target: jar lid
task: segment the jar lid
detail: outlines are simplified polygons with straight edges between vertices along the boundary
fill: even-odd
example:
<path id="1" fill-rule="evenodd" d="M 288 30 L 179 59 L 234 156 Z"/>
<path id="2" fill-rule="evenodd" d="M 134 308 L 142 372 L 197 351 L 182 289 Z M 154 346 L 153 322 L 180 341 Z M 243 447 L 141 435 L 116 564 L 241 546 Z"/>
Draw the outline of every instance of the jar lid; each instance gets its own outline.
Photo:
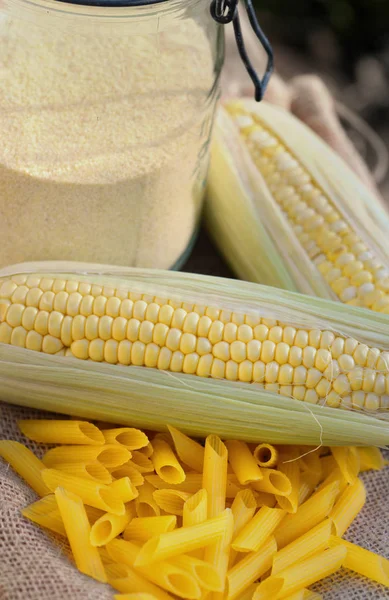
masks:
<path id="1" fill-rule="evenodd" d="M 238 51 L 244 65 L 254 85 L 255 91 L 255 100 L 259 102 L 263 99 L 266 89 L 274 67 L 274 62 L 273 51 L 270 43 L 259 25 L 251 0 L 242 0 L 247 12 L 250 24 L 256 36 L 266 53 L 267 57 L 267 64 L 263 76 L 259 77 L 249 58 L 244 42 L 239 16 L 238 4 L 239 0 L 211 0 L 210 9 L 211 14 L 214 20 L 219 23 L 225 25 L 232 22 Z M 148 6 L 168 1 L 169 0 L 58 0 L 66 3 L 80 5 L 98 7 L 131 7 Z"/>

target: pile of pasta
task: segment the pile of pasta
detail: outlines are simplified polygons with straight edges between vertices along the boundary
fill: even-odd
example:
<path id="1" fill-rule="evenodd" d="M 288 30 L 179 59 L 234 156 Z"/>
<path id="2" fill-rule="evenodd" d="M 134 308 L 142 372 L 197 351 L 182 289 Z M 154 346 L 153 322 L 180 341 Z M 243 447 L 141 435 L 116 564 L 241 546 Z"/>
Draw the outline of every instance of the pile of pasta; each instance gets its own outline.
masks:
<path id="1" fill-rule="evenodd" d="M 209 435 L 202 444 L 170 426 L 167 433 L 152 433 L 133 428 L 71 420 L 25 420 L 19 422 L 20 430 L 31 440 L 57 446 L 47 451 L 41 460 L 22 444 L 12 441 L 0 440 L 0 454 L 42 498 L 21 511 L 28 519 L 68 539 L 77 569 L 101 582 L 109 582 L 119 593 L 115 599 L 167 600 L 175 597 L 192 600 L 279 600 L 318 600 L 322 596 L 307 587 L 344 567 L 389 587 L 389 560 L 341 538 L 365 503 L 365 488 L 358 476 L 360 471 L 383 468 L 385 462 L 378 448 L 276 446 L 265 443 L 254 445 L 235 440 L 222 441 L 217 435 Z"/>

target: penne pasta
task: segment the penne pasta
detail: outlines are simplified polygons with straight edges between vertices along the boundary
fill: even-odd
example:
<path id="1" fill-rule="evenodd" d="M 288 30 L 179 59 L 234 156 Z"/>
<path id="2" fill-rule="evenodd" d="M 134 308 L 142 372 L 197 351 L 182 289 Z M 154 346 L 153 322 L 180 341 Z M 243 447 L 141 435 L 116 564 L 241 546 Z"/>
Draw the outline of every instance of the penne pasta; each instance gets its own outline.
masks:
<path id="1" fill-rule="evenodd" d="M 55 467 L 59 463 L 80 463 L 93 461 L 97 461 L 109 469 L 121 466 L 131 458 L 131 454 L 128 449 L 119 445 L 113 445 L 93 446 L 59 446 L 48 451 L 44 456 L 42 461 L 46 467 Z"/>
<path id="2" fill-rule="evenodd" d="M 256 514 L 243 528 L 233 541 L 232 546 L 233 549 L 239 552 L 257 552 L 264 543 L 280 524 L 286 515 L 286 511 L 276 508 L 270 508 L 263 506 L 265 507 L 260 508 Z"/>
<path id="3" fill-rule="evenodd" d="M 300 484 L 298 498 L 298 504 L 299 506 L 305 502 L 311 495 L 315 489 L 316 485 L 316 478 L 312 477 L 312 473 L 306 471 L 301 473 L 300 474 Z"/>
<path id="4" fill-rule="evenodd" d="M 122 533 L 135 514 L 135 509 L 132 504 L 126 506 L 124 515 L 117 515 L 106 513 L 94 522 L 91 528 L 90 537 L 90 541 L 93 547 L 100 547 L 105 545 Z"/>
<path id="5" fill-rule="evenodd" d="M 113 478 L 118 479 L 124 477 L 128 477 L 133 485 L 133 486 L 138 487 L 144 484 L 144 478 L 142 474 L 134 467 L 127 463 L 123 465 L 113 469 L 111 469 L 111 474 Z"/>
<path id="6" fill-rule="evenodd" d="M 320 523 L 329 515 L 332 509 L 339 491 L 339 482 L 333 482 L 321 490 L 313 495 L 300 506 L 296 514 L 289 514 L 283 519 L 281 527 L 277 528 L 274 534 L 277 543 L 277 547 L 280 549 L 292 542 L 295 539 L 303 535 Z"/>
<path id="7" fill-rule="evenodd" d="M 320 491 L 329 485 L 334 482 L 338 482 L 339 486 L 339 496 L 345 490 L 348 485 L 346 480 L 338 467 L 336 467 L 322 482 L 317 488 L 315 492 L 316 493 Z"/>
<path id="8" fill-rule="evenodd" d="M 252 519 L 258 504 L 252 491 L 248 489 L 238 492 L 232 504 L 231 509 L 234 521 L 234 526 L 233 537 L 235 538 Z"/>
<path id="9" fill-rule="evenodd" d="M 125 578 L 131 574 L 131 567 L 126 564 L 118 562 L 114 562 L 106 549 L 100 548 L 99 551 L 101 553 L 103 549 L 110 560 L 107 563 L 105 568 L 108 580 L 113 579 L 118 579 Z"/>
<path id="10" fill-rule="evenodd" d="M 124 503 L 116 497 L 109 487 L 92 481 L 77 477 L 65 472 L 52 469 L 44 469 L 42 472 L 42 477 L 49 490 L 54 492 L 56 488 L 60 486 L 70 493 L 72 493 L 79 497 L 84 503 L 99 509 L 118 515 L 123 515 L 125 511 Z"/>
<path id="11" fill-rule="evenodd" d="M 18 421 L 18 425 L 21 432 L 28 438 L 40 443 L 57 444 L 104 445 L 104 437 L 101 431 L 94 425 L 86 421 L 71 420 L 66 420 L 27 419 Z"/>
<path id="12" fill-rule="evenodd" d="M 160 515 L 160 509 L 153 496 L 155 489 L 151 484 L 146 481 L 139 489 L 139 496 L 135 499 L 136 513 L 138 517 L 152 517 Z"/>
<path id="13" fill-rule="evenodd" d="M 192 574 L 200 586 L 206 590 L 217 592 L 219 591 L 223 591 L 224 587 L 224 580 L 218 570 L 217 567 L 210 562 L 207 562 L 196 557 L 187 555 L 180 555 L 171 559 L 170 563 Z"/>
<path id="14" fill-rule="evenodd" d="M 225 442 L 228 452 L 228 459 L 233 471 L 236 475 L 238 480 L 241 485 L 246 485 L 251 482 L 261 480 L 263 477 L 262 473 L 247 444 L 237 440 L 229 440 Z"/>
<path id="15" fill-rule="evenodd" d="M 147 517 L 142 518 L 134 517 L 126 527 L 123 534 L 124 539 L 128 541 L 144 542 L 159 534 L 171 531 L 177 526 L 177 518 L 173 515 L 165 515 L 161 516 Z"/>
<path id="16" fill-rule="evenodd" d="M 139 451 L 133 451 L 131 460 L 129 460 L 127 464 L 133 467 L 143 474 L 148 473 L 154 473 L 154 467 L 153 463 L 150 458 L 138 450 Z"/>
<path id="17" fill-rule="evenodd" d="M 61 535 L 66 535 L 62 519 L 58 507 L 56 499 L 54 494 L 49 494 L 38 501 L 22 509 L 22 514 L 34 522 L 45 527 L 50 530 Z M 90 524 L 92 525 L 105 513 L 98 509 L 85 505 L 84 507 Z"/>
<path id="18" fill-rule="evenodd" d="M 347 486 L 339 497 L 329 515 L 330 518 L 334 525 L 336 535 L 342 536 L 362 509 L 366 500 L 366 491 L 363 483 L 359 478 L 352 484 Z"/>
<path id="19" fill-rule="evenodd" d="M 138 429 L 126 427 L 121 428 L 105 429 L 102 432 L 106 444 L 119 444 L 124 446 L 130 450 L 137 450 L 145 447 L 148 445 L 149 441 L 144 432 Z"/>
<path id="20" fill-rule="evenodd" d="M 328 518 L 321 523 L 310 530 L 308 532 L 297 538 L 277 552 L 274 557 L 271 574 L 275 575 L 296 563 L 303 560 L 316 553 L 324 550 L 329 547 L 329 542 L 332 531 L 332 523 Z"/>
<path id="21" fill-rule="evenodd" d="M 199 524 L 207 520 L 207 514 L 208 506 L 207 493 L 205 489 L 201 489 L 195 494 L 189 497 L 185 502 L 183 508 L 183 527 L 187 527 Z"/>
<path id="22" fill-rule="evenodd" d="M 300 450 L 302 453 L 302 455 L 298 457 L 297 461 L 299 468 L 302 472 L 310 472 L 316 474 L 319 481 L 322 477 L 322 467 L 319 453 L 318 449 L 307 451 L 306 447 L 301 447 Z"/>
<path id="23" fill-rule="evenodd" d="M 264 492 L 260 492 L 253 490 L 252 492 L 256 501 L 258 507 L 266 506 L 270 508 L 276 507 L 275 506 L 277 502 L 275 495 Z"/>
<path id="24" fill-rule="evenodd" d="M 201 489 L 202 481 L 202 475 L 194 473 L 187 474 L 185 479 L 182 483 L 175 485 L 170 484 L 165 481 L 155 474 L 151 475 L 145 475 L 146 481 L 150 483 L 154 488 L 160 489 L 172 489 L 190 494 L 194 494 Z"/>
<path id="25" fill-rule="evenodd" d="M 115 539 L 106 546 L 108 552 L 115 561 L 126 564 L 130 567 L 134 567 L 142 575 L 158 586 L 165 590 L 181 597 L 196 600 L 201 597 L 201 590 L 196 580 L 192 574 L 168 561 L 162 560 L 158 562 L 158 568 L 152 569 L 137 565 L 140 549 L 136 544 L 125 540 Z M 161 534 L 165 536 L 170 534 Z"/>
<path id="26" fill-rule="evenodd" d="M 147 445 L 140 449 L 139 448 L 139 452 L 148 458 L 150 458 L 153 453 L 153 448 L 150 441 L 148 441 Z"/>
<path id="27" fill-rule="evenodd" d="M 225 508 L 227 477 L 227 462 L 228 452 L 224 443 L 216 435 L 211 435 L 206 438 L 204 457 L 204 463 L 202 483 L 202 488 L 207 491 L 208 503 L 208 519 L 212 518 L 222 513 Z"/>
<path id="28" fill-rule="evenodd" d="M 291 483 L 284 473 L 274 469 L 262 469 L 263 479 L 252 483 L 251 486 L 256 491 L 269 493 L 278 495 L 279 496 L 287 496 L 291 493 L 292 489 Z"/>
<path id="29" fill-rule="evenodd" d="M 55 496 L 76 565 L 81 572 L 102 582 L 106 582 L 107 578 L 103 564 L 97 548 L 93 547 L 90 542 L 90 532 L 91 528 L 82 500 L 78 497 L 62 488 L 58 487 L 55 491 Z"/>
<path id="30" fill-rule="evenodd" d="M 172 596 L 150 581 L 132 568 L 128 567 L 126 571 L 126 575 L 121 577 L 115 577 L 109 574 L 108 577 L 108 581 L 113 588 L 124 593 L 128 592 L 137 594 L 138 597 L 142 593 L 146 593 L 150 594 L 158 600 L 173 600 Z"/>
<path id="31" fill-rule="evenodd" d="M 139 496 L 139 491 L 132 483 L 129 477 L 124 477 L 114 481 L 108 486 L 114 496 L 119 499 L 124 503 L 130 502 Z"/>
<path id="32" fill-rule="evenodd" d="M 92 507 L 93 506 L 84 505 L 85 510 L 87 514 L 89 522 L 92 526 L 101 516 L 103 516 L 104 512 L 103 510 Z"/>
<path id="33" fill-rule="evenodd" d="M 322 595 L 318 593 L 305 588 L 286 597 L 285 596 L 285 600 L 323 600 L 323 596 Z"/>
<path id="34" fill-rule="evenodd" d="M 219 590 L 221 598 L 225 596 L 220 592 L 224 592 L 229 562 L 231 544 L 233 535 L 234 523 L 232 512 L 229 510 L 226 514 L 224 530 L 221 536 L 214 543 L 207 545 L 204 556 L 206 561 L 215 567 L 219 576 L 221 584 L 221 589 Z"/>
<path id="35" fill-rule="evenodd" d="M 204 447 L 200 444 L 173 427 L 168 425 L 168 428 L 172 438 L 177 455 L 183 463 L 198 473 L 202 473 L 203 469 L 204 455 Z"/>
<path id="36" fill-rule="evenodd" d="M 62 536 L 66 536 L 65 528 L 59 511 L 57 502 L 54 494 L 50 494 L 46 496 L 22 509 L 22 515 L 37 524 L 46 528 Z"/>
<path id="37" fill-rule="evenodd" d="M 296 513 L 299 503 L 300 479 L 300 470 L 298 462 L 294 460 L 287 462 L 283 460 L 286 455 L 283 455 L 278 464 L 278 470 L 285 475 L 290 482 L 291 486 L 291 492 L 287 496 L 279 495 L 275 496 L 279 506 L 283 509 L 290 513 Z"/>
<path id="38" fill-rule="evenodd" d="M 389 588 L 389 560 L 377 554 L 367 550 L 357 545 L 334 536 L 331 536 L 330 543 L 331 547 L 343 547 L 347 552 L 346 556 L 343 562 L 344 567 L 368 578 Z"/>
<path id="39" fill-rule="evenodd" d="M 236 496 L 231 506 L 231 510 L 234 520 L 233 541 L 236 537 L 253 517 L 257 506 L 257 501 L 254 494 L 249 488 L 245 490 L 241 490 Z M 237 551 L 232 548 L 230 550 L 229 569 L 233 566 L 238 553 Z"/>
<path id="40" fill-rule="evenodd" d="M 375 447 L 358 447 L 357 450 L 360 460 L 360 471 L 373 470 L 378 470 L 382 469 L 385 465 L 385 461 L 379 448 Z"/>
<path id="41" fill-rule="evenodd" d="M 176 490 L 168 489 L 162 490 L 157 490 L 153 492 L 153 497 L 160 509 L 170 514 L 179 516 L 183 516 L 183 509 L 185 502 L 192 496 L 190 494 Z"/>
<path id="42" fill-rule="evenodd" d="M 76 476 L 106 484 L 111 483 L 113 478 L 110 472 L 102 464 L 97 461 L 89 461 L 91 462 L 67 463 L 59 463 L 54 467 L 58 470 L 65 471 Z"/>
<path id="43" fill-rule="evenodd" d="M 172 485 L 164 481 L 157 475 L 145 475 L 145 480 L 158 489 L 173 489 L 191 494 L 198 492 L 202 488 L 203 474 L 191 473 L 187 473 L 185 481 L 177 485 Z M 234 498 L 239 491 L 243 489 L 239 484 L 235 475 L 227 474 L 226 493 L 226 498 Z"/>
<path id="44" fill-rule="evenodd" d="M 0 440 L 0 457 L 7 461 L 17 474 L 41 497 L 50 494 L 51 490 L 47 486 L 42 477 L 42 473 L 45 469 L 45 465 L 27 448 L 18 442 L 9 440 Z"/>
<path id="45" fill-rule="evenodd" d="M 182 483 L 185 479 L 185 472 L 180 464 L 173 451 L 167 442 L 159 438 L 155 438 L 152 442 L 153 452 L 151 459 L 152 463 L 157 474 L 165 481 L 170 484 L 177 484 Z"/>
<path id="46" fill-rule="evenodd" d="M 237 600 L 252 600 L 253 595 L 257 587 L 257 584 L 253 584 L 246 589 L 242 594 L 237 597 Z"/>
<path id="47" fill-rule="evenodd" d="M 276 575 L 272 575 L 259 584 L 253 596 L 253 600 L 273 600 L 275 597 L 278 600 L 284 599 L 302 589 L 332 574 L 340 568 L 346 556 L 347 552 L 345 548 L 337 547 L 316 554 L 305 560 L 295 564 Z"/>
<path id="48" fill-rule="evenodd" d="M 334 458 L 343 476 L 348 483 L 354 483 L 359 473 L 360 469 L 360 456 L 356 447 L 331 447 L 331 451 Z"/>
<path id="49" fill-rule="evenodd" d="M 321 471 L 321 476 L 322 474 L 320 481 L 324 480 L 332 474 L 335 470 L 339 469 L 338 465 L 333 456 L 332 455 L 328 455 L 321 458 L 320 457 Z"/>
<path id="50" fill-rule="evenodd" d="M 112 560 L 107 551 L 105 548 L 98 548 L 99 554 L 103 563 L 105 566 L 106 573 L 108 577 L 107 566 L 108 565 L 112 565 Z"/>
<path id="51" fill-rule="evenodd" d="M 202 523 L 188 527 L 176 529 L 170 532 L 158 535 L 146 542 L 139 553 L 135 566 L 143 566 L 157 562 L 161 560 L 166 560 L 179 554 L 187 554 L 194 550 L 204 547 L 217 542 L 219 538 L 223 535 L 227 525 L 230 521 L 231 517 L 231 513 L 230 509 L 225 509 L 221 514 Z"/>
<path id="52" fill-rule="evenodd" d="M 270 468 L 274 467 L 277 463 L 278 456 L 278 452 L 276 448 L 272 445 L 264 443 L 261 443 L 254 448 L 253 455 L 257 463 L 261 467 Z"/>
<path id="53" fill-rule="evenodd" d="M 227 572 L 227 600 L 234 600 L 242 594 L 258 579 L 267 571 L 271 568 L 273 557 L 277 550 L 275 539 L 272 535 L 259 550 L 255 552 L 250 552 L 231 569 Z"/>

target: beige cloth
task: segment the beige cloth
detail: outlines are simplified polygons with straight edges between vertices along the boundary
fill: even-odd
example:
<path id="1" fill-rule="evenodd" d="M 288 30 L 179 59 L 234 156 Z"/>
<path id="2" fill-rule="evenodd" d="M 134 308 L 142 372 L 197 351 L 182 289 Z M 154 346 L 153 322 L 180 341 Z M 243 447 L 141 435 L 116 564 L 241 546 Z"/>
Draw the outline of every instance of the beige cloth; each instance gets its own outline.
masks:
<path id="1" fill-rule="evenodd" d="M 21 509 L 36 499 L 35 493 L 0 459 L 0 600 L 110 600 L 113 596 L 113 591 L 109 586 L 101 584 L 79 573 L 67 557 L 69 549 L 60 537 L 47 533 L 21 516 Z M 367 504 L 350 529 L 346 537 L 370 550 L 389 556 L 389 468 L 384 472 L 369 472 L 362 475 L 367 489 Z M 326 582 L 314 586 L 317 591 L 323 592 L 325 600 L 380 600 L 389 599 L 389 591 L 354 574 L 345 571 L 331 578 Z M 26 440 L 17 427 L 17 420 L 23 418 L 50 418 L 54 415 L 10 406 L 0 403 L 0 439 L 4 438 L 16 440 L 28 445 L 37 455 L 42 456 L 45 447 Z"/>

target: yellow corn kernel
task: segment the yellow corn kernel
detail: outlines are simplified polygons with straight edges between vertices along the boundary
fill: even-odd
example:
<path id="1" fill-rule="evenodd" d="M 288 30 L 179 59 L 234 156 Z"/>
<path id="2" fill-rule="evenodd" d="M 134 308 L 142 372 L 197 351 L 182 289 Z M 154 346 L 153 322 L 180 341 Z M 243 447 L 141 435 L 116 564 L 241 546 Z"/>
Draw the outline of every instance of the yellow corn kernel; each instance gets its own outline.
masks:
<path id="1" fill-rule="evenodd" d="M 217 343 L 223 339 L 223 335 L 224 325 L 221 321 L 217 320 L 214 320 L 209 330 L 208 337 L 209 341 L 213 344 Z"/>
<path id="2" fill-rule="evenodd" d="M 85 338 L 86 317 L 81 315 L 77 315 L 73 320 L 72 325 L 72 336 L 73 340 L 80 340 Z M 50 331 L 50 326 L 51 316 L 50 314 L 49 321 L 49 333 L 56 337 L 60 336 L 55 335 L 54 331 Z M 59 326 L 55 330 L 61 329 L 62 319 L 55 324 Z"/>
<path id="3" fill-rule="evenodd" d="M 101 317 L 105 315 L 105 311 L 107 302 L 107 298 L 105 296 L 101 295 L 95 298 L 93 305 L 93 314 L 99 317 Z"/>
<path id="4" fill-rule="evenodd" d="M 128 299 L 124 299 L 121 303 L 120 310 L 120 314 L 119 312 L 120 317 L 124 318 L 127 320 L 131 319 L 133 316 L 133 306 L 134 304 L 132 300 Z"/>
<path id="5" fill-rule="evenodd" d="M 16 346 L 22 347 L 25 348 L 26 344 L 27 332 L 21 325 L 14 328 L 13 328 L 11 336 L 10 344 Z"/>
<path id="6" fill-rule="evenodd" d="M 75 316 L 79 314 L 80 308 L 81 303 L 83 298 L 82 295 L 77 292 L 72 292 L 69 296 L 67 304 L 66 311 L 69 316 Z"/>
<path id="7" fill-rule="evenodd" d="M 144 343 L 139 341 L 134 341 L 132 345 L 131 352 L 131 363 L 134 365 L 139 366 L 143 366 L 144 364 L 145 353 L 146 347 Z"/>
<path id="8" fill-rule="evenodd" d="M 238 326 L 234 323 L 231 322 L 226 324 L 225 325 L 223 333 L 223 338 L 225 342 L 231 343 L 236 340 L 237 340 L 238 330 Z"/>
<path id="9" fill-rule="evenodd" d="M 29 330 L 26 337 L 25 347 L 30 350 L 38 351 L 42 351 L 43 337 L 43 336 L 35 331 L 31 330 Z"/>
<path id="10" fill-rule="evenodd" d="M 113 318 L 108 316 L 109 315 L 105 315 L 99 319 L 99 325 L 98 334 L 100 338 L 106 341 L 112 337 Z"/>
<path id="11" fill-rule="evenodd" d="M 196 352 L 194 352 L 189 354 L 185 355 L 183 366 L 183 372 L 186 373 L 191 374 L 195 374 L 197 370 L 198 364 L 200 357 Z"/>
<path id="12" fill-rule="evenodd" d="M 48 333 L 48 329 L 49 315 L 51 314 L 46 311 L 39 311 L 35 320 L 34 327 L 35 330 L 39 333 L 43 335 L 49 334 Z"/>
<path id="13" fill-rule="evenodd" d="M 197 341 L 197 339 L 195 335 L 191 333 L 183 333 L 181 337 L 180 344 L 180 350 L 184 355 L 189 354 L 195 352 Z"/>
<path id="14" fill-rule="evenodd" d="M 154 325 L 152 322 L 148 321 L 144 321 L 140 323 L 139 334 L 139 340 L 144 343 L 146 344 L 150 343 L 153 339 L 153 333 Z"/>
<path id="15" fill-rule="evenodd" d="M 132 344 L 133 343 L 128 340 L 123 340 L 119 342 L 118 349 L 118 362 L 122 365 L 123 365 L 127 366 L 131 364 L 131 352 Z"/>
<path id="16" fill-rule="evenodd" d="M 54 337 L 60 338 L 62 325 L 64 317 L 64 315 L 57 311 L 52 311 L 49 316 L 48 323 L 48 333 Z M 36 314 L 34 318 L 34 324 L 35 322 L 35 317 L 38 315 Z M 84 338 L 84 335 L 80 336 Z M 30 310 L 29 308 L 25 310 Z M 36 310 L 35 308 L 31 310 Z M 32 329 L 31 327 L 28 329 Z M 82 338 L 77 338 L 80 339 Z"/>
<path id="17" fill-rule="evenodd" d="M 61 313 L 62 314 L 66 314 L 66 309 L 69 297 L 69 294 L 65 291 L 59 291 L 55 296 L 53 304 L 53 310 Z"/>
<path id="18" fill-rule="evenodd" d="M 167 348 L 171 350 L 172 352 L 180 350 L 179 349 L 182 335 L 182 331 L 178 329 L 174 328 L 169 330 L 166 340 L 166 344 Z"/>
<path id="19" fill-rule="evenodd" d="M 109 363 L 112 364 L 117 364 L 118 360 L 118 342 L 115 340 L 111 339 L 106 341 L 104 348 L 104 361 Z"/>
<path id="20" fill-rule="evenodd" d="M 23 317 L 23 314 L 26 308 L 23 304 L 13 304 L 8 306 L 5 314 L 5 318 L 7 322 L 10 327 L 16 327 L 21 325 Z"/>
<path id="21" fill-rule="evenodd" d="M 158 369 L 163 370 L 169 370 L 172 355 L 172 351 L 170 350 L 165 346 L 166 347 L 161 348 L 161 349 L 158 360 L 158 366 L 157 364 Z"/>
<path id="22" fill-rule="evenodd" d="M 118 297 L 112 296 L 107 300 L 106 307 L 106 315 L 111 316 L 109 317 L 115 318 L 119 316 L 120 312 L 121 301 Z"/>
<path id="23" fill-rule="evenodd" d="M 170 327 L 174 312 L 174 308 L 171 306 L 167 304 L 166 304 L 161 307 L 158 318 L 160 323 L 162 323 Z"/>
<path id="24" fill-rule="evenodd" d="M 171 323 L 171 327 L 177 329 L 182 330 L 183 324 L 187 316 L 187 312 L 184 309 L 180 308 L 176 308 L 174 312 Z"/>
<path id="25" fill-rule="evenodd" d="M 209 376 L 211 372 L 212 365 L 214 358 L 212 354 L 206 354 L 201 356 L 200 357 L 196 372 L 197 375 L 203 377 L 209 377 Z"/>
<path id="26" fill-rule="evenodd" d="M 129 341 L 134 342 L 138 340 L 139 338 L 140 322 L 139 320 L 135 318 L 131 318 L 128 322 L 127 327 L 126 336 Z"/>
<path id="27" fill-rule="evenodd" d="M 198 336 L 203 337 L 208 337 L 209 332 L 212 325 L 212 321 L 209 316 L 204 315 L 202 316 L 201 316 L 199 320 L 197 332 Z"/>
<path id="28" fill-rule="evenodd" d="M 112 327 L 112 338 L 119 342 L 124 340 L 126 339 L 127 325 L 127 321 L 124 317 L 118 316 L 114 319 Z"/>
<path id="29" fill-rule="evenodd" d="M 145 315 L 147 307 L 147 303 L 143 300 L 138 300 L 134 303 L 133 310 L 133 316 L 134 318 L 140 320 L 138 321 L 142 321 L 145 319 Z"/>
<path id="30" fill-rule="evenodd" d="M 186 333 L 190 333 L 194 335 L 201 335 L 199 334 L 198 333 L 198 329 L 200 320 L 200 316 L 197 313 L 193 312 L 189 312 L 187 315 L 183 324 L 183 332 Z"/>
<path id="31" fill-rule="evenodd" d="M 43 293 L 40 299 L 39 304 L 39 308 L 40 310 L 44 310 L 50 312 L 53 310 L 55 295 L 53 292 L 49 291 Z"/>
<path id="32" fill-rule="evenodd" d="M 169 369 L 174 372 L 182 372 L 183 370 L 183 365 L 185 356 L 181 351 L 177 350 L 172 353 L 172 355 Z"/>

